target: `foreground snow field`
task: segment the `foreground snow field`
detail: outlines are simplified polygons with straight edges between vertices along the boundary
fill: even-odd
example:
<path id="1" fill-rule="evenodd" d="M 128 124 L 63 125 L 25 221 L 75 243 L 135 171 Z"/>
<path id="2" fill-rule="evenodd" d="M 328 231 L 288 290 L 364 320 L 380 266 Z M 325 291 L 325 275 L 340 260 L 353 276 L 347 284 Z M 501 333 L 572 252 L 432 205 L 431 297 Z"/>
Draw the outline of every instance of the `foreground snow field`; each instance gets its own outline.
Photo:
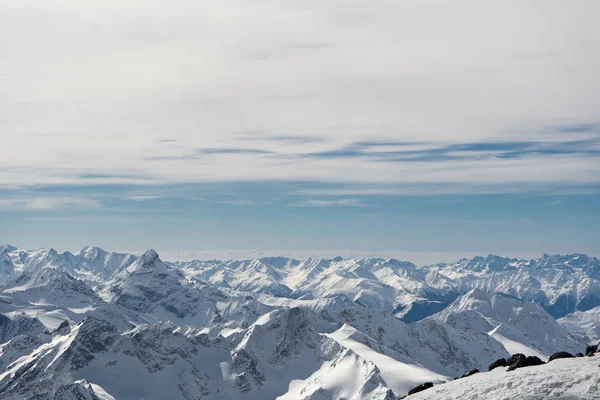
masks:
<path id="1" fill-rule="evenodd" d="M 498 400 L 511 399 L 534 400 L 554 399 L 569 400 L 585 400 L 600 399 L 600 356 L 556 360 L 544 365 L 521 368 L 507 373 L 506 368 L 497 368 L 490 372 L 481 373 L 431 388 L 419 393 L 409 396 L 410 400 Z"/>

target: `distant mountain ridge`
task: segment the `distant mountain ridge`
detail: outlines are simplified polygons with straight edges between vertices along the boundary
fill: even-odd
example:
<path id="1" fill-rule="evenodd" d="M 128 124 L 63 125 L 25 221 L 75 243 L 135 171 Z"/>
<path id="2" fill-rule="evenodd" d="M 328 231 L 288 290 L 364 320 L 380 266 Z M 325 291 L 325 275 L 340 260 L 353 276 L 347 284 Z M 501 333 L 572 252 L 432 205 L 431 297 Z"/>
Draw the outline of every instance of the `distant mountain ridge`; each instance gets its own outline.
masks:
<path id="1" fill-rule="evenodd" d="M 561 255 L 544 255 L 537 259 L 523 260 L 492 255 L 424 266 L 394 259 L 369 258 L 365 259 L 320 259 L 310 258 L 303 260 L 281 257 L 266 257 L 258 259 L 237 261 L 202 260 L 166 262 L 166 264 L 181 270 L 187 277 L 211 283 L 218 287 L 243 293 L 259 293 L 296 299 L 314 299 L 344 296 L 356 303 L 389 311 L 406 322 L 416 321 L 442 310 L 459 296 L 475 288 L 491 293 L 502 293 L 539 304 L 556 319 L 576 311 L 584 311 L 600 306 L 600 260 L 583 254 Z M 109 252 L 96 247 L 86 246 L 76 254 L 41 249 L 33 251 L 20 250 L 13 246 L 0 246 L 0 283 L 5 282 L 14 274 L 20 272 L 31 272 L 44 267 L 57 268 L 94 286 L 109 281 L 139 258 L 132 254 Z"/>

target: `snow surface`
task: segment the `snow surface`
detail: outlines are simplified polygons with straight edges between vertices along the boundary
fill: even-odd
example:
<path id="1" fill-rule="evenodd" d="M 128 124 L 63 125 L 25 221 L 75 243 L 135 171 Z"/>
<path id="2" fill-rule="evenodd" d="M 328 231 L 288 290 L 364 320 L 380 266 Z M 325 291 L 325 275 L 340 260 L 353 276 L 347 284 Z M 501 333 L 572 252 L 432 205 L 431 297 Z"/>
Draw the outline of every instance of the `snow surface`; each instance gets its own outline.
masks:
<path id="1" fill-rule="evenodd" d="M 375 364 L 378 368 L 381 375 L 388 387 L 392 389 L 395 393 L 404 393 L 423 382 L 429 381 L 438 383 L 448 380 L 449 378 L 433 372 L 421 366 L 405 363 L 398 360 L 399 357 L 392 352 L 384 352 L 388 354 L 383 354 L 374 350 L 355 338 L 361 334 L 354 328 L 346 324 L 338 330 L 327 336 L 335 340 L 343 346 L 351 350 L 362 358 Z"/>
<path id="2" fill-rule="evenodd" d="M 534 348 L 525 345 L 516 341 L 508 339 L 501 334 L 497 332 L 497 331 L 500 326 L 489 332 L 489 335 L 501 343 L 506 349 L 510 354 L 523 354 L 526 356 L 535 356 L 539 358 L 544 361 L 547 361 L 549 357 L 547 354 L 541 352 Z"/>
<path id="3" fill-rule="evenodd" d="M 550 399 L 573 400 L 585 400 L 600 399 L 600 356 L 556 360 L 544 365 L 522 368 L 509 372 L 504 368 L 497 368 L 490 372 L 476 374 L 469 377 L 436 386 L 419 393 L 409 396 L 410 400 L 454 400 L 458 399 L 473 400 L 499 400 L 512 399 L 535 400 Z"/>

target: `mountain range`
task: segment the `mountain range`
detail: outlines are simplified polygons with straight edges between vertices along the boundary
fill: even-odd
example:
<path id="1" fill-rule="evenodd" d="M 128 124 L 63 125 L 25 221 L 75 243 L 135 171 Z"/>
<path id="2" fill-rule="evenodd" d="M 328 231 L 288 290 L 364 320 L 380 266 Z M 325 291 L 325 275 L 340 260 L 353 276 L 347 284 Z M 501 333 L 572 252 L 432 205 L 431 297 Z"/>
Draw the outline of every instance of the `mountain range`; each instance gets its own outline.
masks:
<path id="1" fill-rule="evenodd" d="M 4 399 L 313 399 L 397 399 L 425 381 L 440 385 L 475 369 L 484 371 L 494 361 L 518 352 L 546 360 L 557 351 L 580 352 L 598 340 L 598 307 L 600 303 L 600 261 L 584 255 L 544 256 L 536 260 L 519 260 L 492 256 L 461 260 L 455 263 L 420 266 L 392 259 L 293 259 L 281 257 L 239 261 L 204 261 L 166 262 L 152 249 L 139 256 L 86 247 L 76 254 L 42 249 L 31 251 L 0 245 L 0 397 Z"/>

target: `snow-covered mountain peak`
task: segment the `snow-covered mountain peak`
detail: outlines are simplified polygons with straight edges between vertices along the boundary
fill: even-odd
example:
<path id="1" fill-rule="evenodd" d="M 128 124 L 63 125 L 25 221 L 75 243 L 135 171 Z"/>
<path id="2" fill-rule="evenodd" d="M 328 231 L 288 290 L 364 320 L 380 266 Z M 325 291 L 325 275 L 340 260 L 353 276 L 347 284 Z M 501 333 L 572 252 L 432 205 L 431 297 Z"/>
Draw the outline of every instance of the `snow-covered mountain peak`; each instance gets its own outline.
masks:
<path id="1" fill-rule="evenodd" d="M 92 246 L 84 246 L 77 254 L 78 257 L 89 262 L 96 260 L 103 260 L 107 258 L 110 253 L 98 247 Z"/>
<path id="2" fill-rule="evenodd" d="M 150 249 L 141 256 L 123 271 L 126 274 L 133 274 L 140 273 L 144 274 L 152 271 L 158 273 L 171 274 L 175 273 L 176 270 L 168 267 L 160 258 L 158 254 L 154 249 Z M 119 274 L 123 276 L 123 273 Z"/>
<path id="3" fill-rule="evenodd" d="M 18 250 L 16 247 L 6 244 L 4 245 L 0 245 L 0 256 L 4 254 Z"/>
<path id="4" fill-rule="evenodd" d="M 392 265 L 406 269 L 413 269 L 417 268 L 417 266 L 411 262 L 399 260 L 394 258 L 391 258 L 384 261 L 385 264 L 389 264 Z"/>
<path id="5" fill-rule="evenodd" d="M 159 255 L 154 249 L 150 249 L 145 252 L 144 252 L 140 258 L 140 261 L 144 264 L 151 262 L 153 262 L 158 259 L 159 259 Z"/>
<path id="6" fill-rule="evenodd" d="M 83 255 L 85 255 L 91 257 L 95 257 L 103 253 L 107 253 L 107 252 L 99 247 L 95 246 L 87 245 L 80 250 L 78 254 Z"/>
<path id="7" fill-rule="evenodd" d="M 474 288 L 459 298 L 459 302 L 466 305 L 471 304 L 477 302 L 490 302 L 492 296 L 484 291 L 478 288 Z"/>

